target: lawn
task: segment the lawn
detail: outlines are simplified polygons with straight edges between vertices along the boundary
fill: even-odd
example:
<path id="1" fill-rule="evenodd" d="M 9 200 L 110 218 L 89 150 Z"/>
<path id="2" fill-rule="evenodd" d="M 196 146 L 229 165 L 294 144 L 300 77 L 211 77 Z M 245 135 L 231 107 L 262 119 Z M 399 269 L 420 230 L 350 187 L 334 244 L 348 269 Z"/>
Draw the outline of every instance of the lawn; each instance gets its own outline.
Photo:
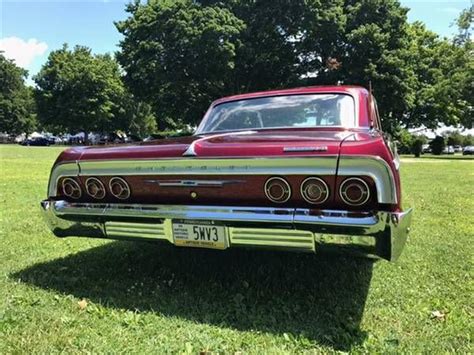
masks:
<path id="1" fill-rule="evenodd" d="M 39 201 L 45 197 L 50 167 L 61 148 L 24 147 L 2 145 L 0 149 L 1 162 L 0 187 L 0 353 L 117 352 L 151 353 L 174 352 L 186 353 L 211 352 L 277 353 L 347 351 L 351 352 L 472 353 L 473 318 L 474 159 L 455 157 L 417 159 L 409 157 L 402 159 L 404 205 L 415 207 L 412 233 L 402 256 L 397 263 L 375 262 L 349 257 L 241 250 L 217 251 L 179 249 L 168 245 L 81 239 L 77 238 L 57 239 L 48 230 L 40 216 Z"/>

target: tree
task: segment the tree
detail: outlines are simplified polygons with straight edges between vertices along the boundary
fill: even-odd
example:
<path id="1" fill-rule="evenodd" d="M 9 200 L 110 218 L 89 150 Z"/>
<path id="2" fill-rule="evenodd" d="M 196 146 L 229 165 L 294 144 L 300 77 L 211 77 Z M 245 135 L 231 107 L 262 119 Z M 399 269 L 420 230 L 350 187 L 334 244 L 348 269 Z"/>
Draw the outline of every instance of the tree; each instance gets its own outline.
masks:
<path id="1" fill-rule="evenodd" d="M 372 82 L 384 126 L 389 131 L 393 132 L 402 127 L 420 126 L 435 127 L 441 122 L 448 124 L 472 125 L 472 108 L 473 58 L 466 45 L 461 46 L 439 37 L 419 23 L 407 24 L 407 10 L 396 0 L 257 0 L 253 1 L 235 0 L 151 0 L 146 4 L 136 1 L 127 7 L 130 18 L 115 24 L 124 37 L 118 59 L 125 71 L 125 81 L 137 98 L 151 104 L 161 126 L 186 123 L 195 124 L 201 117 L 210 101 L 224 95 L 251 91 L 294 86 L 344 83 L 367 86 Z"/>
<path id="2" fill-rule="evenodd" d="M 457 20 L 456 23 L 458 27 L 458 34 L 455 39 L 456 43 L 460 44 L 462 45 L 472 41 L 473 26 L 474 16 L 474 4 L 469 7 L 463 10 Z"/>
<path id="3" fill-rule="evenodd" d="M 430 146 L 433 154 L 436 155 L 441 155 L 446 146 L 446 143 L 444 137 L 440 136 L 437 136 L 430 142 Z"/>
<path id="4" fill-rule="evenodd" d="M 411 151 L 417 158 L 421 156 L 423 145 L 426 144 L 426 137 L 422 136 L 415 136 L 412 142 Z"/>
<path id="5" fill-rule="evenodd" d="M 93 55 L 89 48 L 77 46 L 71 51 L 65 44 L 61 49 L 51 52 L 46 63 L 34 79 L 37 85 L 37 89 L 35 93 L 39 119 L 42 124 L 53 132 L 67 131 L 71 132 L 84 131 L 86 143 L 89 131 L 110 131 L 123 112 L 121 106 L 126 93 L 121 78 L 118 63 L 109 55 Z"/>
<path id="6" fill-rule="evenodd" d="M 25 85 L 25 79 L 27 75 L 27 71 L 17 66 L 11 61 L 5 58 L 0 51 L 0 132 L 6 132 L 12 134 L 29 133 L 35 129 L 37 123 L 36 122 L 34 102 L 31 89 Z"/>
<path id="7" fill-rule="evenodd" d="M 132 95 L 129 95 L 124 105 L 124 112 L 121 119 L 118 123 L 118 128 L 125 131 L 130 134 L 143 138 L 148 136 L 157 130 L 156 118 L 153 113 L 151 106 L 142 102 L 136 101 Z"/>
<path id="8" fill-rule="evenodd" d="M 456 145 L 462 145 L 464 140 L 464 136 L 462 135 L 457 131 L 453 131 L 446 134 L 445 133 L 445 137 L 447 140 L 447 145 L 455 146 Z"/>
<path id="9" fill-rule="evenodd" d="M 152 0 L 146 5 L 141 5 L 138 1 L 127 6 L 127 11 L 133 16 L 115 25 L 125 38 L 120 42 L 121 50 L 117 57 L 125 72 L 125 81 L 137 99 L 145 101 L 152 105 L 157 117 L 160 129 L 175 124 L 189 123 L 194 124 L 198 122 L 211 100 L 229 92 L 227 85 L 231 80 L 232 70 L 235 66 L 236 49 L 240 44 L 236 36 L 245 25 L 229 11 L 219 7 L 203 7 L 190 0 L 168 1 Z"/>

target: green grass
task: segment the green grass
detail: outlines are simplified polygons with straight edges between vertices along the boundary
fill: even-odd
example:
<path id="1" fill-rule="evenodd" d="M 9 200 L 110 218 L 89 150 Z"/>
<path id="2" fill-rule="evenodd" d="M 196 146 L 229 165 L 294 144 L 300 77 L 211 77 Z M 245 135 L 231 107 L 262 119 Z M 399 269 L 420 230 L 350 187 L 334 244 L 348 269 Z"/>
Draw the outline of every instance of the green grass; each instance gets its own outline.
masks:
<path id="1" fill-rule="evenodd" d="M 375 262 L 343 256 L 319 256 L 279 252 L 231 250 L 225 252 L 174 248 L 167 245 L 71 238 L 56 239 L 41 220 L 38 202 L 45 197 L 48 175 L 53 161 L 61 149 L 36 147 L 0 146 L 1 163 L 0 186 L 1 219 L 0 250 L 0 353 L 101 352 L 126 352 L 143 353 L 181 352 L 196 353 L 201 351 L 258 353 L 267 352 L 378 352 L 443 353 L 447 352 L 472 353 L 473 316 L 474 160 L 414 158 L 402 159 L 404 205 L 415 207 L 411 236 L 402 256 L 397 263 Z M 87 307 L 81 309 L 77 303 L 82 300 L 87 300 Z M 440 311 L 445 317 L 432 317 L 432 311 Z"/>

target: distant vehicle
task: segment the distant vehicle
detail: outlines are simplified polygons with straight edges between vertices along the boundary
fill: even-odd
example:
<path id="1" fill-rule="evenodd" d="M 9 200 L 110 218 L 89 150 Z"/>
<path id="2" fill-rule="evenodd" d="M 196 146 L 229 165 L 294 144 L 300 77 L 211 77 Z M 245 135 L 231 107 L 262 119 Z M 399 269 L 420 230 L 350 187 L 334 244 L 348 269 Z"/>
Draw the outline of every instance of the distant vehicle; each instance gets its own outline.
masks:
<path id="1" fill-rule="evenodd" d="M 429 144 L 423 144 L 422 147 L 422 151 L 423 155 L 425 153 L 431 153 L 431 149 Z"/>
<path id="2" fill-rule="evenodd" d="M 443 154 L 454 154 L 455 152 L 454 147 L 452 146 L 446 146 L 443 151 Z"/>
<path id="3" fill-rule="evenodd" d="M 462 154 L 465 155 L 474 155 L 474 146 L 468 146 L 464 147 Z"/>
<path id="4" fill-rule="evenodd" d="M 463 150 L 462 146 L 460 145 L 456 145 L 453 147 L 455 152 L 462 152 Z"/>
<path id="5" fill-rule="evenodd" d="M 53 145 L 55 144 L 55 140 L 50 138 L 40 137 L 34 137 L 36 138 L 32 138 L 26 139 L 20 143 L 21 145 L 26 146 L 48 146 Z"/>

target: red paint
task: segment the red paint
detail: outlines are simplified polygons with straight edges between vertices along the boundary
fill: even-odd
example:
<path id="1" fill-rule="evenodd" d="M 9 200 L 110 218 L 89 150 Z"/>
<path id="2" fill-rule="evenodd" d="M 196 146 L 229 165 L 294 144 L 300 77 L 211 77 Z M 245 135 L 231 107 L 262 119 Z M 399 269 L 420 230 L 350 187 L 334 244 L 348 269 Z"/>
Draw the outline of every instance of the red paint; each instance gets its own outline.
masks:
<path id="1" fill-rule="evenodd" d="M 393 157 L 380 132 L 368 132 L 372 125 L 376 128 L 378 121 L 372 100 L 366 88 L 351 86 L 327 86 L 325 87 L 311 87 L 261 92 L 233 96 L 220 99 L 211 104 L 211 108 L 224 102 L 269 96 L 323 93 L 341 93 L 353 96 L 359 109 L 359 128 L 346 129 L 340 128 L 291 128 L 260 130 L 254 130 L 250 133 L 238 132 L 222 134 L 210 134 L 159 140 L 132 145 L 72 148 L 65 151 L 58 157 L 56 163 L 81 160 L 95 160 L 183 158 L 183 153 L 194 143 L 195 157 L 185 157 L 189 159 L 224 157 L 312 156 L 331 155 L 364 155 L 377 156 L 385 160 L 392 170 L 397 187 L 398 201 L 401 201 L 399 172 L 394 167 Z M 156 191 L 156 187 L 146 186 L 143 182 L 144 176 L 126 177 L 131 184 L 133 196 L 130 201 L 148 203 L 222 204 L 266 206 L 275 204 L 268 202 L 263 194 L 263 185 L 268 176 L 241 177 L 249 183 L 239 186 L 230 185 L 223 188 L 198 188 L 206 193 L 195 200 L 190 198 L 190 188 L 178 188 Z M 361 209 L 346 207 L 338 197 L 337 190 L 341 181 L 339 177 L 324 177 L 331 189 L 331 196 L 323 207 L 328 208 Z M 294 195 L 286 205 L 294 207 L 312 207 L 301 198 L 299 191 L 299 183 L 308 176 L 290 177 Z M 284 152 L 285 147 L 325 147 L 324 151 Z M 377 208 L 375 200 L 371 200 L 364 208 Z M 400 209 L 400 203 L 395 206 L 383 206 L 390 209 Z M 202 176 L 185 176 L 192 179 L 207 178 Z M 371 180 L 365 177 L 371 188 L 375 189 Z"/>

